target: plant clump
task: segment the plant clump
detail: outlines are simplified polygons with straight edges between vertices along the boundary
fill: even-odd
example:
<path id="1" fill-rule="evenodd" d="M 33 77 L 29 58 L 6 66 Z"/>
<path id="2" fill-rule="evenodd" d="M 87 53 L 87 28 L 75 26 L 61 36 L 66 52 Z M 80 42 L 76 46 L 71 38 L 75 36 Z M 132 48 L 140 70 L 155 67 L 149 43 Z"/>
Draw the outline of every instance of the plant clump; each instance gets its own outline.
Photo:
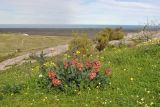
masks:
<path id="1" fill-rule="evenodd" d="M 124 33 L 121 28 L 111 29 L 113 28 L 106 28 L 104 29 L 100 32 L 98 34 L 95 40 L 96 40 L 96 48 L 100 51 L 101 51 L 107 46 L 109 41 L 114 40 L 118 40 L 123 39 L 124 35 Z"/>
<path id="2" fill-rule="evenodd" d="M 73 38 L 70 42 L 69 44 L 69 48 L 70 52 L 69 50 L 70 54 L 72 54 L 81 53 L 86 54 L 91 51 L 93 51 L 93 45 L 92 41 L 88 38 L 86 34 L 80 33 L 82 34 L 75 33 L 73 34 Z"/>
<path id="3" fill-rule="evenodd" d="M 70 59 L 62 62 L 53 67 L 48 69 L 48 72 L 42 76 L 40 77 L 39 81 L 41 87 L 50 87 L 50 89 L 60 90 L 64 92 L 75 93 L 75 90 L 82 90 L 90 88 L 90 89 L 97 88 L 103 88 L 107 85 L 108 81 L 108 77 L 111 73 L 111 69 L 107 74 L 106 71 L 102 72 L 101 67 L 102 66 L 100 61 L 99 60 L 95 60 L 91 61 L 92 60 L 87 60 L 83 62 L 81 60 L 77 59 L 73 58 L 75 59 Z M 44 82 L 40 82 L 41 81 L 46 81 Z"/>

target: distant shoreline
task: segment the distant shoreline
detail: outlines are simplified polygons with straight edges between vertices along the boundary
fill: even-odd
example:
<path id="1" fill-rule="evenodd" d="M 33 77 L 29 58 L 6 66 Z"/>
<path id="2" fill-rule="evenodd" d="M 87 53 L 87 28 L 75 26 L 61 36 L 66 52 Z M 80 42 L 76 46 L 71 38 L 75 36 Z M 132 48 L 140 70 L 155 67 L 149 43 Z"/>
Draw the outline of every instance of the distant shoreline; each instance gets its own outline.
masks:
<path id="1" fill-rule="evenodd" d="M 94 36 L 95 35 L 99 32 L 104 28 L 122 28 L 124 32 L 135 32 L 143 28 L 145 26 L 141 25 L 92 25 L 72 24 L 0 24 L 0 33 L 25 33 L 31 35 L 39 35 L 62 36 L 68 36 L 72 35 L 72 32 L 86 33 L 90 36 Z"/>
<path id="2" fill-rule="evenodd" d="M 134 33 L 139 31 L 143 29 L 144 27 L 144 25 L 86 25 L 74 24 L 76 25 L 69 24 L 71 25 L 66 24 L 62 25 L 62 24 L 57 25 L 53 24 L 0 24 L 0 33 L 24 33 L 30 35 L 36 35 L 53 36 L 71 36 L 73 32 L 84 33 L 85 33 L 92 37 L 94 36 L 103 29 L 106 28 L 122 28 L 122 29 L 126 34 L 129 33 Z M 157 26 L 150 26 L 150 29 L 152 29 L 156 27 Z"/>
<path id="3" fill-rule="evenodd" d="M 113 28 L 121 27 L 125 29 L 130 29 L 141 28 L 145 26 L 143 25 L 103 25 L 89 24 L 0 24 L 0 28 L 104 28 L 108 27 Z"/>
<path id="4" fill-rule="evenodd" d="M 0 33 L 25 33 L 31 35 L 37 35 L 52 36 L 71 36 L 73 32 L 83 33 L 87 33 L 90 36 L 94 36 L 104 28 L 0 28 Z M 125 30 L 126 29 L 122 30 L 127 33 L 130 32 L 135 32 L 139 30 L 140 29 L 127 29 Z"/>

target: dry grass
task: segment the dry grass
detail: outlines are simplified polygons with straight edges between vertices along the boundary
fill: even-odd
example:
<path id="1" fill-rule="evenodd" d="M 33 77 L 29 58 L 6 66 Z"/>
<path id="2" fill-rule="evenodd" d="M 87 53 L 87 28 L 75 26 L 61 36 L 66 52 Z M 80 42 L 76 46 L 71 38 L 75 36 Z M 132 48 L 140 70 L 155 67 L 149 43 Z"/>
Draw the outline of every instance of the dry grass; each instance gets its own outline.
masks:
<path id="1" fill-rule="evenodd" d="M 66 44 L 70 39 L 70 37 L 62 36 L 42 36 L 38 35 L 30 36 L 26 36 L 22 34 L 17 34 L 11 33 L 9 34 L 0 34 L 0 61 L 4 60 L 8 58 L 16 56 L 24 53 L 30 51 L 37 49 L 41 49 L 49 47 L 55 46 L 59 44 Z"/>

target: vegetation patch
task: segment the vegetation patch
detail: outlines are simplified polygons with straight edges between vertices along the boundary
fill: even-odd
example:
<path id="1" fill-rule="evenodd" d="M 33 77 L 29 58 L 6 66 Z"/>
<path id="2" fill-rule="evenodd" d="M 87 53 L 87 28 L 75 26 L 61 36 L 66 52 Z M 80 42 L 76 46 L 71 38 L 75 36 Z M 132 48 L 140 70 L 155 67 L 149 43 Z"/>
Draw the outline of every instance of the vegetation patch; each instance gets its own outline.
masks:
<path id="1" fill-rule="evenodd" d="M 0 91 L 0 106 L 28 106 L 26 107 L 35 106 L 42 106 L 73 107 L 77 106 L 86 107 L 84 106 L 93 107 L 133 107 L 158 107 L 160 104 L 160 75 L 159 71 L 160 61 L 159 59 L 160 55 L 160 47 L 159 43 L 155 42 L 144 44 L 131 48 L 124 47 L 114 48 L 109 47 L 100 52 L 95 50 L 91 53 L 85 54 L 77 49 L 74 54 L 70 54 L 70 52 L 54 57 L 46 59 L 42 55 L 38 57 L 39 61 L 33 64 L 27 63 L 17 67 L 13 67 L 0 74 L 0 86 L 2 90 L 5 89 L 5 91 Z M 10 84 L 8 87 L 6 83 Z M 22 86 L 18 84 L 24 84 Z M 6 92 L 6 90 L 10 90 Z"/>
<path id="2" fill-rule="evenodd" d="M 77 50 L 84 54 L 89 54 L 92 50 L 93 52 L 93 41 L 92 43 L 91 39 L 89 39 L 87 35 L 82 33 L 81 34 L 75 33 L 73 34 L 73 38 L 69 43 L 69 52 L 71 53 L 68 53 L 72 55 L 75 54 Z"/>
<path id="3" fill-rule="evenodd" d="M 48 68 L 47 72 L 42 72 L 39 76 L 38 82 L 38 86 L 44 88 L 49 88 L 49 92 L 51 90 L 60 90 L 67 93 L 72 94 L 73 94 L 86 89 L 103 88 L 106 86 L 107 86 L 108 80 L 107 74 L 108 75 L 112 74 L 111 73 L 111 70 L 109 69 L 104 72 L 101 72 L 100 70 L 101 66 L 101 62 L 99 61 L 90 61 L 82 62 L 77 59 L 71 59 L 73 60 L 69 60 L 62 63 L 57 64 L 53 64 L 53 66 Z"/>
<path id="4" fill-rule="evenodd" d="M 109 41 L 114 40 L 118 40 L 123 39 L 124 35 L 124 33 L 121 28 L 111 29 L 113 28 L 107 28 L 103 30 L 98 34 L 98 36 L 96 38 L 96 48 L 100 51 L 101 51 L 107 46 Z"/>
<path id="5" fill-rule="evenodd" d="M 24 54 L 24 53 L 33 51 L 46 48 L 53 46 L 55 46 L 61 44 L 65 44 L 72 38 L 68 37 L 60 36 L 61 37 L 57 36 L 48 36 L 34 35 L 26 36 L 22 34 L 10 33 L 8 34 L 0 34 L 0 62 L 5 60 L 9 58 L 12 58 L 19 55 Z"/>

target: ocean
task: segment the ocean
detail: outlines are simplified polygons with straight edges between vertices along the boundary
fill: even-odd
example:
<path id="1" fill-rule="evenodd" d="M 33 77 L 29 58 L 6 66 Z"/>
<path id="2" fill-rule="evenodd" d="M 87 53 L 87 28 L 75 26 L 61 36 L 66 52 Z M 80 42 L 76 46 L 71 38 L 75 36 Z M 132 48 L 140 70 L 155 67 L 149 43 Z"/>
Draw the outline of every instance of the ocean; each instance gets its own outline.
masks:
<path id="1" fill-rule="evenodd" d="M 143 28 L 145 26 L 139 25 L 79 25 L 81 24 L 73 25 L 74 24 L 66 25 L 68 24 L 64 25 L 46 24 L 0 24 L 0 33 L 26 33 L 32 35 L 38 35 L 61 36 L 68 36 L 72 35 L 73 32 L 83 33 L 87 33 L 89 36 L 93 36 L 97 34 L 99 32 L 104 28 L 122 28 L 124 32 L 135 32 Z"/>
<path id="2" fill-rule="evenodd" d="M 125 30 L 133 30 L 140 29 L 144 27 L 143 25 L 88 25 L 74 24 L 67 24 L 61 25 L 63 24 L 0 24 L 0 28 L 109 28 L 107 27 L 112 28 L 118 28 L 120 27 L 124 29 Z"/>

